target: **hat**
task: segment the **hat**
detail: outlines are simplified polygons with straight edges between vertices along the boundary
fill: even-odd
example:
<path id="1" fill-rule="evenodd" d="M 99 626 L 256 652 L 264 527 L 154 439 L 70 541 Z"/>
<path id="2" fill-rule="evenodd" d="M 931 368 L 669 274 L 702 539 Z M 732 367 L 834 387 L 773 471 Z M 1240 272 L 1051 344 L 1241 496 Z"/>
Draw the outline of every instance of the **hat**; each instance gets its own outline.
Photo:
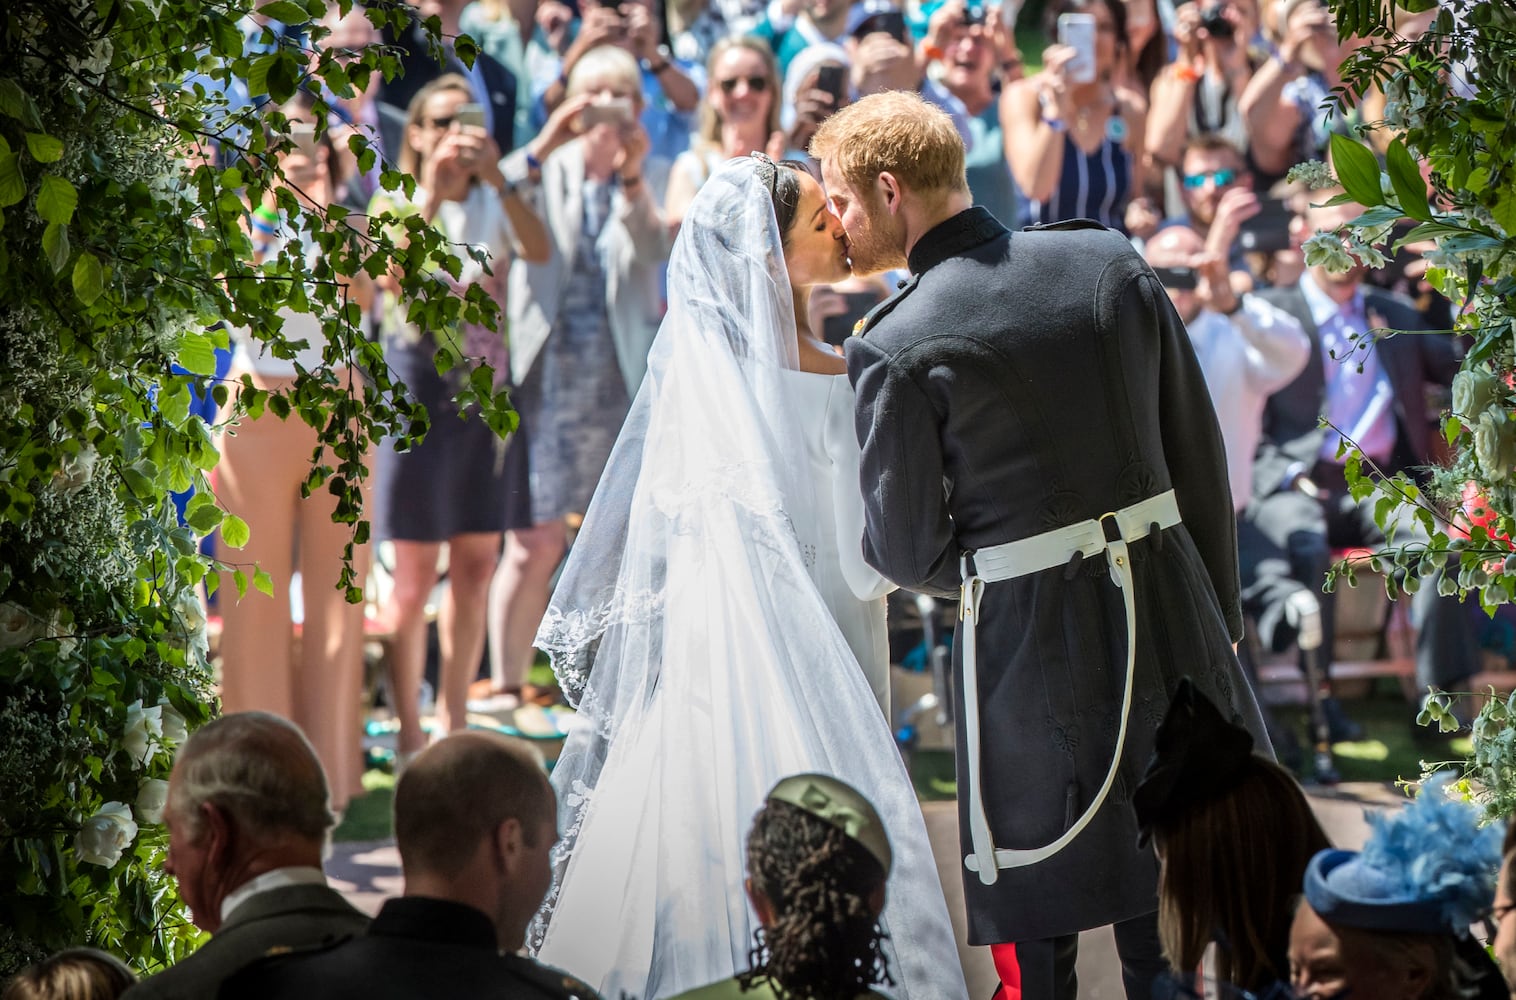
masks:
<path id="1" fill-rule="evenodd" d="M 1402 809 L 1386 814 L 1366 814 L 1372 830 L 1362 852 L 1325 849 L 1312 858 L 1304 876 L 1304 895 L 1311 908 L 1328 923 L 1374 931 L 1463 934 L 1493 900 L 1495 878 L 1500 864 L 1501 829 L 1493 825 L 1480 829 L 1477 808 L 1446 793 L 1452 775 L 1442 774 L 1425 781 L 1418 796 Z"/>
<path id="2" fill-rule="evenodd" d="M 1155 734 L 1154 754 L 1132 798 L 1139 828 L 1139 846 L 1146 846 L 1156 825 L 1179 816 L 1186 810 L 1237 785 L 1251 763 L 1254 740 L 1250 732 L 1227 721 L 1213 703 L 1201 693 L 1189 677 L 1181 678 L 1167 711 Z"/>
<path id="3" fill-rule="evenodd" d="M 861 38 L 871 33 L 882 31 L 900 38 L 900 32 L 909 33 L 904 13 L 900 5 L 889 0 L 859 0 L 850 7 L 847 23 L 847 34 L 855 38 Z M 908 42 L 908 38 L 899 39 Z"/>
<path id="4" fill-rule="evenodd" d="M 892 854 L 883 823 L 871 803 L 859 792 L 838 778 L 822 774 L 806 773 L 782 779 L 767 796 L 767 802 L 783 802 L 800 809 L 836 827 L 867 850 L 881 865 L 887 876 L 891 868 Z"/>

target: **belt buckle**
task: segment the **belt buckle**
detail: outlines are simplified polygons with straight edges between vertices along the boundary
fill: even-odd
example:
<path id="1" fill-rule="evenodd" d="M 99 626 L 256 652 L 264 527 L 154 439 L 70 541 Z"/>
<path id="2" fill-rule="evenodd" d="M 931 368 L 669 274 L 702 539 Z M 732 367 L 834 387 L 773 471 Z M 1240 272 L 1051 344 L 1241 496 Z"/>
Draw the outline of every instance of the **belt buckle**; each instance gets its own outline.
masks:
<path id="1" fill-rule="evenodd" d="M 1101 529 L 1103 538 L 1107 546 L 1112 542 L 1123 540 L 1123 534 L 1117 512 L 1111 511 L 1103 514 L 1096 520 Z M 1108 519 L 1115 527 L 1115 538 L 1110 537 L 1106 531 L 1106 523 Z"/>

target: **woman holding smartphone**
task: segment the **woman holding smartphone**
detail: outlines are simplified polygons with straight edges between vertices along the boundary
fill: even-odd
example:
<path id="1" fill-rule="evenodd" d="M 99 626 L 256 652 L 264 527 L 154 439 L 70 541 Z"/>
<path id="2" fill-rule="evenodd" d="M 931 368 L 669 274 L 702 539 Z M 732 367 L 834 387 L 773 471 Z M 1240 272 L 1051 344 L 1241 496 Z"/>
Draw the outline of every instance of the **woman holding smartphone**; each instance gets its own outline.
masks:
<path id="1" fill-rule="evenodd" d="M 1139 231 L 1157 224 L 1158 216 L 1143 194 L 1146 97 L 1120 84 L 1126 13 L 1122 0 L 1052 0 L 1045 10 L 1047 34 L 1060 40 L 1043 51 L 1043 71 L 1005 87 L 1000 108 L 1006 156 L 1018 187 L 1030 202 L 1030 222 L 1044 224 L 1085 217 L 1122 232 Z"/>
<path id="2" fill-rule="evenodd" d="M 434 366 L 439 334 L 407 322 L 404 301 L 387 293 L 381 328 L 386 362 L 414 399 L 426 405 L 430 424 L 424 441 L 402 454 L 386 447 L 376 466 L 375 535 L 394 544 L 393 589 L 387 611 L 395 636 L 390 684 L 400 725 L 397 748 L 403 761 L 425 745 L 419 717 L 419 691 L 426 654 L 425 606 L 436 582 L 442 546 L 448 546 L 448 587 L 438 615 L 441 654 L 439 724 L 444 732 L 465 727 L 467 690 L 484 652 L 486 593 L 497 562 L 502 532 L 512 525 L 512 505 L 525 506 L 525 469 L 506 460 L 511 452 L 476 414 L 462 420 L 452 398 L 467 378 L 469 365 L 440 376 Z M 449 73 L 422 87 L 410 104 L 398 166 L 418 179 L 413 199 L 385 191 L 375 198 L 374 210 L 417 215 L 451 242 L 487 251 L 493 275 L 459 250 L 463 268 L 454 280 L 460 292 L 476 283 L 499 299 L 508 262 L 516 258 L 545 259 L 548 239 L 538 216 L 499 171 L 497 146 L 477 121 L 469 80 Z M 505 334 L 461 325 L 454 345 L 467 359 L 485 358 L 495 369 L 497 387 L 509 376 Z"/>
<path id="3" fill-rule="evenodd" d="M 522 690 L 533 655 L 533 639 L 548 602 L 550 580 L 566 549 L 569 518 L 584 513 L 646 369 L 646 357 L 663 312 L 662 271 L 671 243 L 664 219 L 651 193 L 650 167 L 667 167 L 648 160 L 649 138 L 639 122 L 642 106 L 641 75 L 636 59 L 622 47 L 604 45 L 585 54 L 570 71 L 566 97 L 532 145 L 511 154 L 502 165 L 509 177 L 520 180 L 551 234 L 550 253 L 544 261 L 516 260 L 510 270 L 511 367 L 518 390 L 512 399 L 521 415 L 530 468 L 530 527 L 508 531 L 504 557 L 491 590 L 491 649 L 495 694 L 530 700 L 536 692 Z"/>

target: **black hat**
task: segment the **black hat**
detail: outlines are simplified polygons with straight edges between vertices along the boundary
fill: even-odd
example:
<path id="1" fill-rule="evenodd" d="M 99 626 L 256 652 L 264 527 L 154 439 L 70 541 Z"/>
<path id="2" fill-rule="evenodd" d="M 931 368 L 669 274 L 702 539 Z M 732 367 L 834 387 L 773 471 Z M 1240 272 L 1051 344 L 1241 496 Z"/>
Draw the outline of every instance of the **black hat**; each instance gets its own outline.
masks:
<path id="1" fill-rule="evenodd" d="M 1247 730 L 1228 722 L 1214 704 L 1197 689 L 1189 676 L 1180 680 L 1168 709 L 1155 734 L 1154 754 L 1132 798 L 1139 828 L 1139 846 L 1147 846 L 1155 826 L 1182 813 L 1186 809 L 1222 793 L 1237 784 L 1252 759 L 1253 737 Z"/>

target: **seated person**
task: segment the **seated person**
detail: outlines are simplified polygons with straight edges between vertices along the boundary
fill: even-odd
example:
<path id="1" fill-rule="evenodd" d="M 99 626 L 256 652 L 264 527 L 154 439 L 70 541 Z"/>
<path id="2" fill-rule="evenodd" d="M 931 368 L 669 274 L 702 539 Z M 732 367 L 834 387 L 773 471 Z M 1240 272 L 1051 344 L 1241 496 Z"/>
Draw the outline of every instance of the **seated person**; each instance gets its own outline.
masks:
<path id="1" fill-rule="evenodd" d="M 465 730 L 427 747 L 409 764 L 396 787 L 394 803 L 395 834 L 405 882 L 403 896 L 386 901 L 367 934 L 324 949 L 273 957 L 246 970 L 222 990 L 222 1000 L 265 1000 L 321 997 L 325 1000 L 409 1000 L 426 997 L 514 1000 L 596 1000 L 595 991 L 571 977 L 517 954 L 524 944 L 525 932 L 551 883 L 550 851 L 556 839 L 556 800 L 538 754 L 527 743 L 492 733 Z"/>
<path id="2" fill-rule="evenodd" d="M 1155 735 L 1155 753 L 1132 799 L 1143 838 L 1152 840 L 1159 859 L 1159 936 L 1176 976 L 1192 974 L 1213 943 L 1217 978 L 1261 998 L 1287 994 L 1289 934 L 1298 887 L 1311 857 L 1330 845 L 1295 778 L 1269 759 L 1255 753 L 1251 733 L 1226 721 L 1216 707 L 1185 677 Z"/>
<path id="3" fill-rule="evenodd" d="M 677 1000 L 775 1000 L 779 998 L 881 998 L 872 986 L 892 983 L 881 947 L 883 934 L 877 919 L 883 910 L 892 853 L 877 811 L 859 792 L 838 779 L 820 774 L 799 774 L 776 784 L 754 821 L 747 843 L 749 898 L 762 927 L 754 934 L 753 967 L 735 978 L 682 994 Z"/>
<path id="4" fill-rule="evenodd" d="M 1301 997 L 1371 997 L 1377 1000 L 1443 1000 L 1454 997 L 1493 1000 L 1508 997 L 1498 968 L 1469 932 L 1470 924 L 1490 907 L 1502 833 L 1497 826 L 1480 828 L 1477 808 L 1448 794 L 1452 776 L 1445 773 L 1423 783 L 1417 798 L 1399 811 L 1369 816 L 1372 832 L 1362 851 L 1323 850 L 1311 860 L 1304 877 L 1304 900 L 1298 908 L 1290 934 L 1289 953 L 1292 986 Z"/>

